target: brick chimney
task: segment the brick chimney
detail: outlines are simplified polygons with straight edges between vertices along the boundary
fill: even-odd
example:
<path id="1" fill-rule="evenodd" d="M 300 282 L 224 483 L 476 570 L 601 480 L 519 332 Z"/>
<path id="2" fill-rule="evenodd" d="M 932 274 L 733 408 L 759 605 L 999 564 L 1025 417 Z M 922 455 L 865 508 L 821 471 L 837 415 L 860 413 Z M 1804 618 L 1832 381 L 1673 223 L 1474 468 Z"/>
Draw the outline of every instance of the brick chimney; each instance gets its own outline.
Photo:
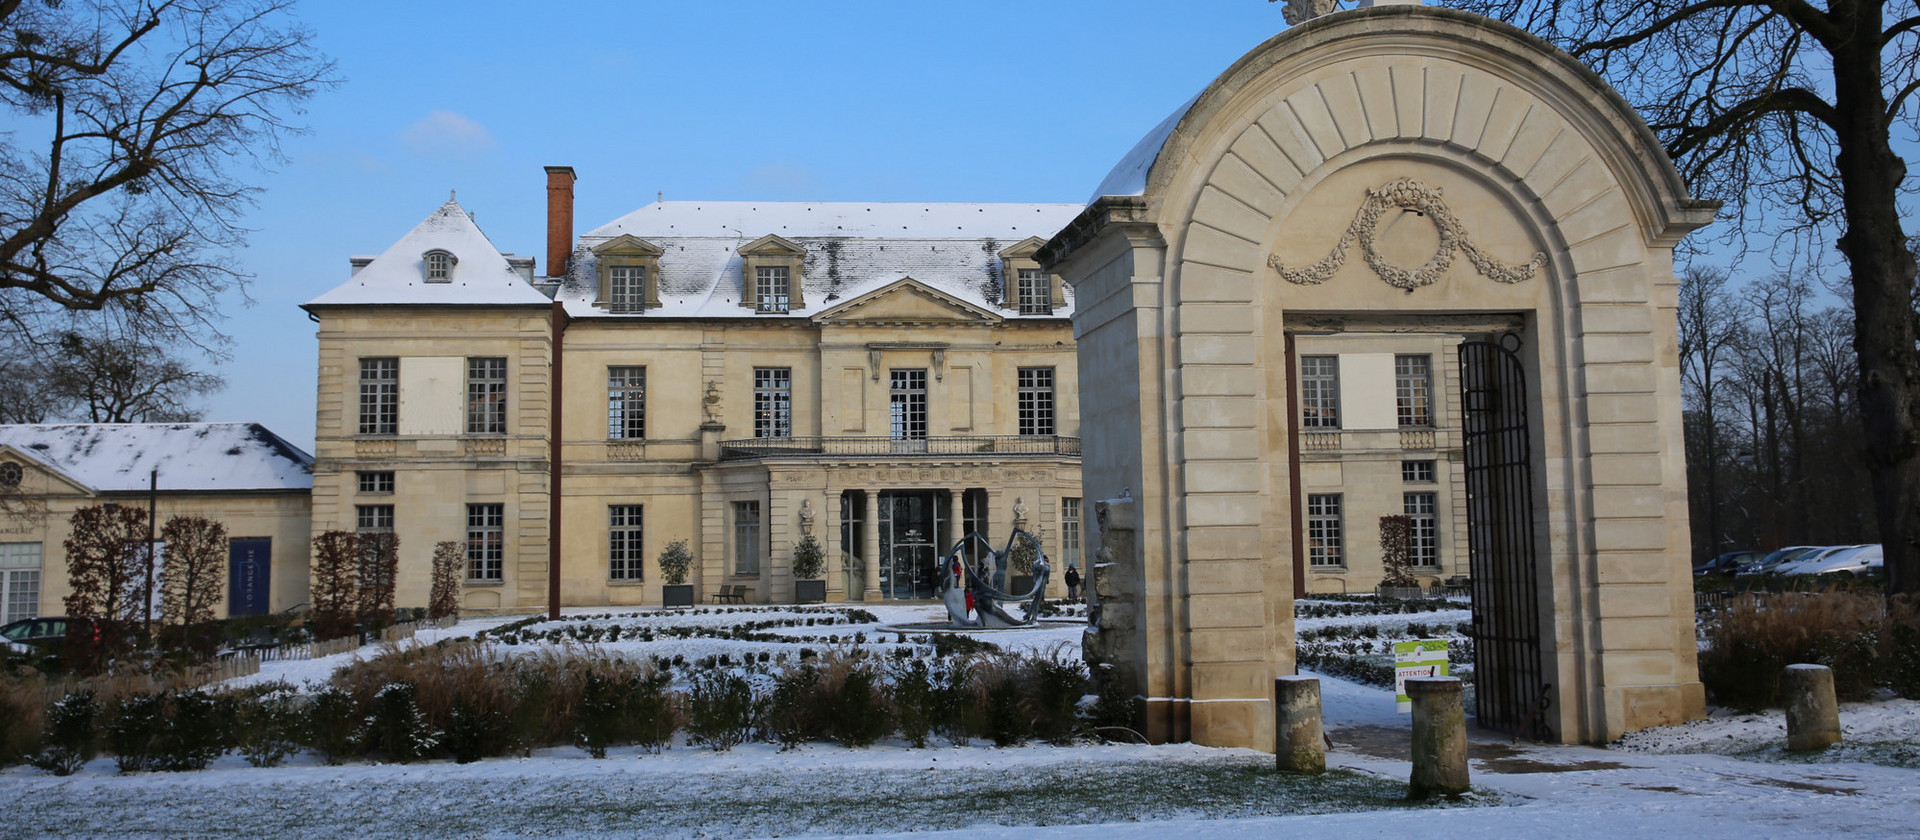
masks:
<path id="1" fill-rule="evenodd" d="M 566 275 L 573 244 L 573 214 L 575 173 L 571 166 L 546 166 L 548 199 L 547 210 L 547 276 L 559 277 Z"/>

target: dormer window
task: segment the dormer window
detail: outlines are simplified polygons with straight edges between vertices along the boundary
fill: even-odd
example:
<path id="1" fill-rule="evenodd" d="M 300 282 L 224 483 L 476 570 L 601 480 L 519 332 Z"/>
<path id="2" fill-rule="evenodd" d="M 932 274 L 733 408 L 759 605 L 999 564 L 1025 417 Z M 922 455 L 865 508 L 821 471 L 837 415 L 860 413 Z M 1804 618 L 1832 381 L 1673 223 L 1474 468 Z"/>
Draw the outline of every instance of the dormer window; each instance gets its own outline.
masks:
<path id="1" fill-rule="evenodd" d="M 1051 315 L 1056 308 L 1064 305 L 1063 293 L 1058 278 L 1042 269 L 1034 256 L 1046 242 L 1038 237 L 1031 237 L 1000 252 L 1003 270 L 1003 298 L 1000 306 L 1017 311 L 1021 315 Z"/>
<path id="2" fill-rule="evenodd" d="M 454 267 L 457 261 L 453 254 L 444 250 L 435 249 L 427 252 L 423 256 L 425 267 L 425 281 L 431 283 L 446 283 L 451 282 Z"/>
<path id="3" fill-rule="evenodd" d="M 1051 314 L 1052 310 L 1048 280 L 1045 274 L 1038 268 L 1016 268 L 1016 301 L 1019 314 L 1026 315 L 1042 315 Z"/>
<path id="4" fill-rule="evenodd" d="M 631 235 L 622 235 L 592 247 L 597 257 L 598 304 L 613 313 L 636 313 L 660 306 L 658 287 L 659 259 L 664 252 L 661 248 Z"/>
<path id="5" fill-rule="evenodd" d="M 776 235 L 768 235 L 741 248 L 743 277 L 741 305 L 761 314 L 783 314 L 805 307 L 801 281 L 806 251 L 803 247 Z"/>

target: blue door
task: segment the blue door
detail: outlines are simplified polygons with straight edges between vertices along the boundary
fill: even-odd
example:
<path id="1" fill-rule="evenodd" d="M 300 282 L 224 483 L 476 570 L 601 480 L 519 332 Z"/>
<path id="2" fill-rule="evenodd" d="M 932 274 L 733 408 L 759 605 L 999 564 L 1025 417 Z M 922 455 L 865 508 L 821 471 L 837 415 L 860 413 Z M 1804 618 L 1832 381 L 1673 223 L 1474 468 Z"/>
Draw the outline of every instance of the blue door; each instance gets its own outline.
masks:
<path id="1" fill-rule="evenodd" d="M 267 614 L 269 610 L 271 538 L 239 538 L 230 540 L 229 616 L 235 617 Z"/>

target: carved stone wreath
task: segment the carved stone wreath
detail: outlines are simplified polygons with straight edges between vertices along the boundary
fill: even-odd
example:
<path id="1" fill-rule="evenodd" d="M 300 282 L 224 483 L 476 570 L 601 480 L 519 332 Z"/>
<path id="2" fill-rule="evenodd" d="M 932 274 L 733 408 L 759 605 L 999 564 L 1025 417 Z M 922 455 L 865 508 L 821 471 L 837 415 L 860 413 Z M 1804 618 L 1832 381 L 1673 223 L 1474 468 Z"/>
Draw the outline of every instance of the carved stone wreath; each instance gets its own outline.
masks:
<path id="1" fill-rule="evenodd" d="M 1512 265 L 1491 257 L 1475 245 L 1443 200 L 1441 189 L 1412 178 L 1401 178 L 1367 190 L 1367 196 L 1355 218 L 1326 258 L 1305 267 L 1287 267 L 1277 254 L 1270 254 L 1267 261 L 1286 281 L 1303 285 L 1317 285 L 1332 277 L 1345 263 L 1348 251 L 1357 241 L 1366 264 L 1385 282 L 1410 293 L 1417 287 L 1433 284 L 1450 268 L 1457 250 L 1465 254 L 1478 273 L 1500 283 L 1513 284 L 1532 278 L 1546 263 L 1546 255 L 1536 251 L 1525 265 Z M 1396 208 L 1418 212 L 1433 222 L 1441 238 L 1435 253 L 1418 269 L 1409 271 L 1388 261 L 1376 248 L 1375 239 L 1379 219 L 1386 210 Z"/>

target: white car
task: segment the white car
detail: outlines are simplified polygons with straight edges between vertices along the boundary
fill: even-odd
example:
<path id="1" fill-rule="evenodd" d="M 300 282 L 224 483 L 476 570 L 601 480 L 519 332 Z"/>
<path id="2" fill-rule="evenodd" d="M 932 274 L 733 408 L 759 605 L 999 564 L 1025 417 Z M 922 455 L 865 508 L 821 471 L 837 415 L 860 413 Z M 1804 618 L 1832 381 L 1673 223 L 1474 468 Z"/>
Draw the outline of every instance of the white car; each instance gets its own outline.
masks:
<path id="1" fill-rule="evenodd" d="M 1819 548 L 1809 551 L 1790 561 L 1782 563 L 1772 570 L 1773 574 L 1786 575 L 1792 575 L 1799 574 L 1799 569 L 1818 563 L 1835 554 L 1860 547 L 1860 545 L 1833 545 Z"/>
<path id="2" fill-rule="evenodd" d="M 1878 544 L 1867 544 L 1825 553 L 1820 557 L 1810 562 L 1796 563 L 1794 568 L 1783 573 L 1794 575 L 1813 575 L 1837 573 L 1858 574 L 1869 570 L 1884 568 L 1884 558 L 1882 546 Z"/>

